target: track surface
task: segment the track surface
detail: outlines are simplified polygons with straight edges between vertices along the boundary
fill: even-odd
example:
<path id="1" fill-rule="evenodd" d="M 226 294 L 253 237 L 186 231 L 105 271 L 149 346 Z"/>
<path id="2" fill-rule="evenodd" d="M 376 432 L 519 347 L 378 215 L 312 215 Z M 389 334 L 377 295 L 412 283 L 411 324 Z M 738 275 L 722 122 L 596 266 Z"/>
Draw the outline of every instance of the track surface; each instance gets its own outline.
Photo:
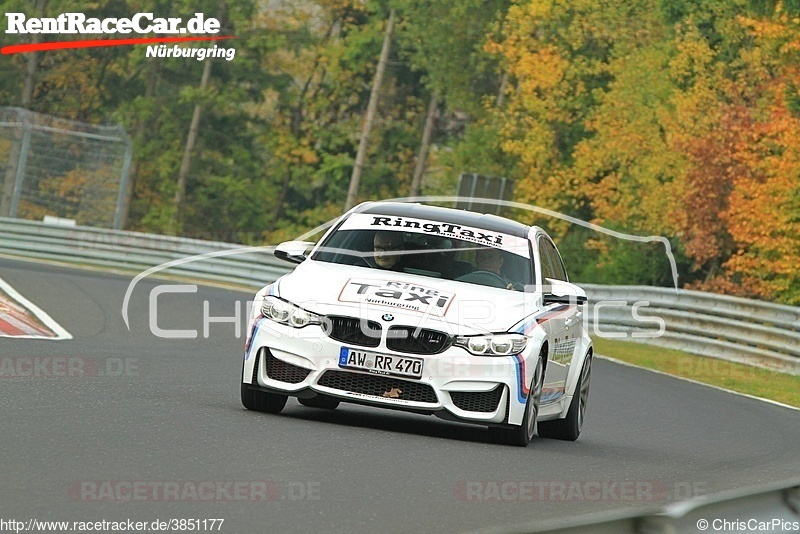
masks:
<path id="1" fill-rule="evenodd" d="M 0 518 L 84 521 L 224 518 L 222 532 L 463 532 L 511 525 L 574 521 L 578 516 L 659 507 L 692 493 L 705 493 L 792 479 L 799 473 L 800 413 L 636 369 L 596 360 L 587 421 L 581 440 L 574 443 L 538 439 L 524 450 L 489 443 L 486 429 L 433 418 L 344 404 L 330 413 L 301 406 L 292 398 L 280 416 L 245 411 L 238 400 L 242 342 L 231 323 L 211 325 L 210 338 L 164 341 L 148 331 L 147 296 L 160 281 L 146 279 L 134 291 L 129 332 L 119 313 L 130 278 L 0 259 L 0 276 L 66 328 L 75 337 L 70 341 L 0 340 L 0 364 L 18 365 L 20 358 L 69 358 L 83 366 L 83 376 L 0 377 Z M 242 483 L 257 488 L 256 481 L 269 481 L 268 500 L 103 502 L 87 486 L 102 489 L 98 482 Z M 159 307 L 159 327 L 202 329 L 203 300 L 209 301 L 210 316 L 233 315 L 235 302 L 251 295 L 201 286 L 197 294 L 162 296 Z M 513 489 L 495 483 L 522 481 L 535 489 L 515 500 Z M 493 490 L 506 487 L 506 501 Z M 595 491 L 598 482 L 606 487 L 605 493 Z"/>

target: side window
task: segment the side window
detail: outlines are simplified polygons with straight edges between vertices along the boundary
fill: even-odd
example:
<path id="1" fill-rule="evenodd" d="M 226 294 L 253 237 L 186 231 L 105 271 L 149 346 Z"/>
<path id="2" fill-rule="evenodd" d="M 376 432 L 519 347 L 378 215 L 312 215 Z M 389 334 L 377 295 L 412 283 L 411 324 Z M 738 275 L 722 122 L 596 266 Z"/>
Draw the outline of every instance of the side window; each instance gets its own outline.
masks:
<path id="1" fill-rule="evenodd" d="M 556 278 L 552 262 L 550 251 L 548 247 L 549 244 L 545 238 L 540 237 L 538 241 L 539 254 L 541 261 L 542 279 L 543 283 L 546 283 L 546 278 Z"/>
<path id="2" fill-rule="evenodd" d="M 562 281 L 567 282 L 569 281 L 564 265 L 559 253 L 552 243 L 548 242 L 548 246 L 550 247 L 551 251 L 551 258 L 556 276 L 556 278 Z"/>
<path id="3" fill-rule="evenodd" d="M 540 255 L 542 256 L 543 270 L 546 270 L 550 274 L 545 274 L 544 276 L 554 279 L 564 281 L 568 281 L 566 272 L 559 254 L 553 244 L 548 240 L 544 238 L 540 238 Z M 545 262 L 549 263 L 549 267 L 545 267 Z"/>

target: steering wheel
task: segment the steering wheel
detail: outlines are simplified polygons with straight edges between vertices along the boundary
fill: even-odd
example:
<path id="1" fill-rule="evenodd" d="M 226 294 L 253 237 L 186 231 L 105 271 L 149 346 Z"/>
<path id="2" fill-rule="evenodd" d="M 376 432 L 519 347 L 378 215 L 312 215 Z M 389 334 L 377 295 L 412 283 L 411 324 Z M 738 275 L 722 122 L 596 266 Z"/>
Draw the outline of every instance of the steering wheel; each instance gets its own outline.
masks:
<path id="1" fill-rule="evenodd" d="M 347 254 L 347 260 L 346 264 L 349 265 L 363 267 L 372 268 L 374 267 L 365 256 L 358 255 L 354 254 Z"/>
<path id="2" fill-rule="evenodd" d="M 509 282 L 499 275 L 491 271 L 481 270 L 476 270 L 457 278 L 456 280 L 466 282 L 498 288 L 507 288 Z"/>

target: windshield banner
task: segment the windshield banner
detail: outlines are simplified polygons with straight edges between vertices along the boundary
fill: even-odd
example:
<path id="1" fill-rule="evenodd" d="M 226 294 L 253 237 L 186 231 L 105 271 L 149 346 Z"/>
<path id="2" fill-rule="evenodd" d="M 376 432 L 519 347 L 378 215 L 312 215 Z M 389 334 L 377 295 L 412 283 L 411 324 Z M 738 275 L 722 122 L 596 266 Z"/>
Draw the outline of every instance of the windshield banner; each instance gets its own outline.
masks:
<path id="1" fill-rule="evenodd" d="M 529 249 L 527 239 L 474 227 L 402 216 L 386 216 L 375 214 L 361 214 L 357 213 L 350 216 L 341 226 L 339 230 L 380 230 L 409 232 L 455 239 L 463 241 L 500 249 L 529 259 Z"/>

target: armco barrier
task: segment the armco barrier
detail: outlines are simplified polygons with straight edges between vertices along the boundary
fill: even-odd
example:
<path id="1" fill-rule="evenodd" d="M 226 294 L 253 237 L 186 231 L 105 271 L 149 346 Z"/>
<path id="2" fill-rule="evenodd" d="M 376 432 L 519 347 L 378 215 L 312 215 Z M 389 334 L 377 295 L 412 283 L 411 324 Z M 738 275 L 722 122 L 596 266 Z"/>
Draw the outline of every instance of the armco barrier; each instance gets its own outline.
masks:
<path id="1" fill-rule="evenodd" d="M 200 257 L 165 269 L 157 274 L 258 288 L 288 272 L 289 265 L 276 259 L 272 253 L 273 247 L 260 247 L 248 252 L 245 246 L 208 241 L 85 227 L 56 226 L 32 221 L 4 218 L 0 218 L 0 253 L 17 257 L 48 260 L 80 265 L 128 271 L 137 273 L 165 263 L 211 253 L 220 255 L 213 257 Z"/>
<path id="2" fill-rule="evenodd" d="M 579 521 L 565 526 L 562 521 L 558 526 L 550 528 L 539 523 L 532 525 L 517 525 L 511 529 L 503 529 L 479 531 L 485 534 L 492 532 L 531 532 L 555 534 L 632 534 L 637 533 L 660 534 L 696 534 L 702 532 L 800 532 L 800 479 L 767 487 L 734 491 L 676 503 L 662 509 L 630 514 L 617 514 L 604 519 L 596 516 L 584 524 Z"/>
<path id="3" fill-rule="evenodd" d="M 750 364 L 800 375 L 800 308 L 701 292 L 644 286 L 603 286 L 582 284 L 590 299 L 588 326 L 590 334 L 643 342 L 696 354 Z M 0 218 L 0 254 L 137 272 L 169 262 L 209 253 L 221 255 L 214 257 L 203 257 L 164 269 L 157 274 L 184 277 L 211 282 L 232 284 L 249 288 L 258 288 L 291 270 L 291 265 L 276 259 L 272 253 L 273 247 L 248 248 L 233 244 L 122 231 L 48 225 L 40 222 Z M 663 335 L 652 337 L 658 325 L 654 317 L 665 322 Z"/>
<path id="4" fill-rule="evenodd" d="M 760 301 L 693 291 L 643 286 L 612 286 L 582 285 L 590 299 L 590 333 L 611 338 L 616 337 L 681 350 L 686 352 L 728 360 L 800 375 L 800 308 L 769 303 Z M 662 335 L 653 337 L 658 325 L 653 316 L 663 321 L 665 329 Z M 638 302 L 637 311 L 638 318 L 634 316 L 634 307 Z"/>

